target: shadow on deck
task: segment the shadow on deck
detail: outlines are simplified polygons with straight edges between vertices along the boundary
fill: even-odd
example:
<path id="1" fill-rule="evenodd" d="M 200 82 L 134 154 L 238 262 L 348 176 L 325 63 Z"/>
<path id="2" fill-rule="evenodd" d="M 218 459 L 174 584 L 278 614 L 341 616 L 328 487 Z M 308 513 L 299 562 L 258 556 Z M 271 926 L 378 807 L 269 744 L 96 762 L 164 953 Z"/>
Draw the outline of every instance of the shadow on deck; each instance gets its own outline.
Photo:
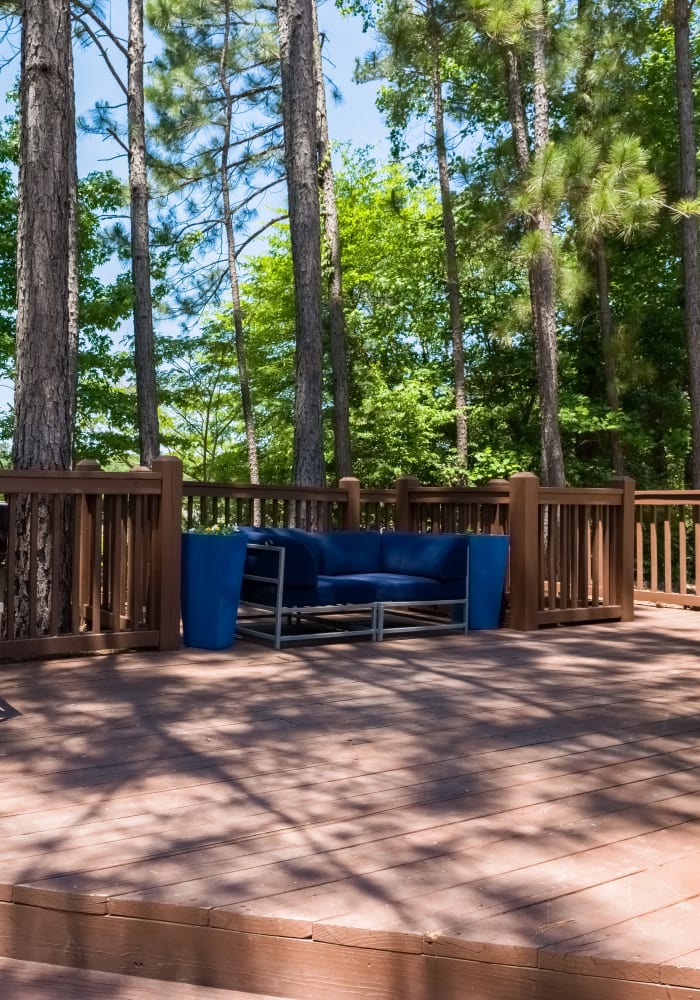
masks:
<path id="1" fill-rule="evenodd" d="M 507 631 L 299 648 L 278 653 L 241 641 L 230 651 L 120 654 L 0 667 L 0 754 L 3 770 L 0 888 L 0 956 L 305 1000 L 464 1000 L 520 1000 L 700 999 L 700 683 L 697 666 L 699 619 L 691 612 L 646 608 L 633 623 L 563 628 L 526 634 Z"/>

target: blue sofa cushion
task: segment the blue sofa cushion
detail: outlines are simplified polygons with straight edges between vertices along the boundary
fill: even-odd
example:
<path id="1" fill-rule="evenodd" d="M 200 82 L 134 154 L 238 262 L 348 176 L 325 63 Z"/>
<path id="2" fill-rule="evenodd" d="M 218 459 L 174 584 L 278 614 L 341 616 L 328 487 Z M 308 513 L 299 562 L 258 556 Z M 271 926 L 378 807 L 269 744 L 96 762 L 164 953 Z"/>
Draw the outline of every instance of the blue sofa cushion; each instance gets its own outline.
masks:
<path id="1" fill-rule="evenodd" d="M 241 599 L 255 604 L 259 604 L 268 607 L 276 607 L 277 591 L 275 585 L 257 581 L 243 580 L 241 590 Z M 317 586 L 284 586 L 282 598 L 282 605 L 288 607 L 310 607 L 317 606 L 322 603 L 319 599 Z"/>
<path id="2" fill-rule="evenodd" d="M 380 571 L 382 567 L 382 535 L 377 531 L 333 531 L 319 534 L 316 536 L 320 560 L 320 572 L 327 576 L 334 576 L 371 573 Z"/>
<path id="3" fill-rule="evenodd" d="M 287 607 L 302 607 L 350 604 L 369 604 L 375 601 L 411 602 L 458 601 L 465 598 L 468 537 L 461 535 L 418 535 L 411 533 L 345 532 L 309 533 L 296 529 L 246 529 L 247 541 L 285 546 L 285 572 L 282 604 Z M 254 550 L 247 553 L 246 572 L 261 576 L 273 577 L 277 575 L 278 553 Z M 242 599 L 272 606 L 276 603 L 275 587 L 271 584 L 249 580 L 243 582 Z"/>
<path id="4" fill-rule="evenodd" d="M 372 576 L 366 577 L 358 575 L 345 575 L 331 576 L 319 575 L 317 588 L 319 600 L 319 605 L 346 604 L 370 604 L 377 600 L 376 593 L 376 583 Z"/>
<path id="5" fill-rule="evenodd" d="M 380 573 L 373 576 L 376 589 L 376 600 L 382 602 L 414 602 L 451 600 L 453 601 L 464 600 L 466 593 L 466 578 L 462 580 L 439 581 L 432 578 L 402 574 Z"/>
<path id="6" fill-rule="evenodd" d="M 400 532 L 385 532 L 381 535 L 382 543 L 382 569 L 384 573 L 431 578 L 440 581 L 466 579 L 468 555 L 468 538 L 464 535 L 431 535 Z"/>

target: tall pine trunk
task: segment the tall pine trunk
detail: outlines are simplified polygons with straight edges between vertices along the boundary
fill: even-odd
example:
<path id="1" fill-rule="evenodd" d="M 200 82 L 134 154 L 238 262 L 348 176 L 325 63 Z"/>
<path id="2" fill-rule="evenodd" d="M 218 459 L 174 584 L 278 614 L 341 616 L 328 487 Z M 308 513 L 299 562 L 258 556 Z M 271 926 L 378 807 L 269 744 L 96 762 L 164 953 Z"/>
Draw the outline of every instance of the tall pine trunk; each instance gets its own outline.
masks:
<path id="1" fill-rule="evenodd" d="M 134 332 L 140 459 L 143 465 L 150 466 L 160 452 L 159 429 L 151 290 L 149 207 L 145 133 L 144 88 L 144 45 L 143 0 L 129 0 L 128 79 L 128 92 L 127 101 L 129 140 L 129 171 Z"/>
<path id="2" fill-rule="evenodd" d="M 541 479 L 545 486 L 565 486 L 565 474 L 559 422 L 558 354 L 556 315 L 556 279 L 551 216 L 544 206 L 539 206 L 533 214 L 531 228 L 538 231 L 540 237 L 538 253 L 530 260 L 528 275 L 532 318 L 535 336 L 540 422 Z M 540 20 L 532 32 L 534 73 L 533 100 L 533 150 L 535 155 L 549 143 L 549 117 L 546 78 L 546 25 L 544 8 Z M 519 171 L 525 176 L 530 166 L 530 156 L 525 112 L 522 96 L 517 53 L 509 48 L 505 53 L 508 96 L 516 160 Z"/>
<path id="3" fill-rule="evenodd" d="M 347 358 L 347 332 L 344 310 L 340 235 L 328 123 L 321 48 L 318 28 L 317 5 L 314 0 L 314 62 L 316 85 L 317 117 L 317 155 L 324 247 L 327 260 L 326 276 L 329 304 L 329 340 L 333 395 L 334 458 L 335 474 L 338 479 L 352 475 L 352 457 L 349 414 L 349 388 Z"/>
<path id="4" fill-rule="evenodd" d="M 12 454 L 13 466 L 20 469 L 67 469 L 71 467 L 75 400 L 77 332 L 76 189 L 74 98 L 69 0 L 26 0 L 23 11 L 20 101 L 20 146 L 17 275 L 15 418 Z M 18 504 L 15 610 L 16 634 L 20 636 L 49 630 L 51 601 L 59 604 L 59 623 L 68 617 L 70 542 L 66 535 L 60 555 L 53 545 L 51 497 L 43 497 L 38 505 L 34 558 L 31 551 L 29 503 L 21 497 Z M 35 557 L 37 620 L 29 621 L 31 562 Z M 58 574 L 60 593 L 58 603 L 51 591 L 57 557 L 61 559 Z M 59 522 L 69 528 L 70 516 L 67 508 L 59 512 Z"/>
<path id="5" fill-rule="evenodd" d="M 453 364 L 453 378 L 454 384 L 456 449 L 459 483 L 467 483 L 468 436 L 465 367 L 456 234 L 445 131 L 445 121 L 440 64 L 440 55 L 435 26 L 431 26 L 431 66 L 433 114 L 435 130 L 435 146 L 437 158 L 445 253 L 446 279 Z M 433 2 L 428 5 L 429 15 L 433 15 Z"/>
<path id="6" fill-rule="evenodd" d="M 692 440 L 692 489 L 700 489 L 700 270 L 698 262 L 698 218 L 694 214 L 681 218 L 684 314 L 689 364 L 689 392 L 691 408 Z M 692 3 L 687 0 L 674 0 L 675 67 L 680 145 L 680 199 L 695 199 L 697 195 L 697 153 L 694 114 L 693 78 L 690 36 L 690 20 Z"/>
<path id="7" fill-rule="evenodd" d="M 293 476 L 295 484 L 305 486 L 323 486 L 325 481 L 322 422 L 322 368 L 320 214 L 317 173 L 316 108 L 314 57 L 314 21 L 312 0 L 277 0 L 284 127 L 284 139 L 294 280 L 296 327 L 296 378 Z"/>
<path id="8" fill-rule="evenodd" d="M 250 479 L 251 484 L 259 484 L 259 467 L 255 423 L 245 341 L 235 238 L 231 205 L 228 162 L 231 140 L 233 101 L 227 74 L 227 62 L 229 49 L 231 25 L 231 9 L 228 0 L 225 4 L 224 41 L 220 61 L 220 82 L 225 103 L 224 124 L 220 168 L 223 208 L 223 220 L 227 246 L 227 261 L 233 313 L 236 355 Z M 259 521 L 259 509 L 255 510 L 255 523 Z M 257 509 L 260 501 L 255 501 Z"/>

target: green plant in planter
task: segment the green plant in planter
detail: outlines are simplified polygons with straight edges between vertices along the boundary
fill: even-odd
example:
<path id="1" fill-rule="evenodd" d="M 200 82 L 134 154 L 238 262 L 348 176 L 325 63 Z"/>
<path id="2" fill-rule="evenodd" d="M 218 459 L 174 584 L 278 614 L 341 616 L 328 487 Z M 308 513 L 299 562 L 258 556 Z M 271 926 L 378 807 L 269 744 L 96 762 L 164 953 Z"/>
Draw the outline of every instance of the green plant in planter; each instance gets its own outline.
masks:
<path id="1" fill-rule="evenodd" d="M 216 523 L 212 525 L 201 525 L 188 529 L 187 534 L 209 535 L 228 536 L 239 533 L 240 530 L 236 524 L 228 524 Z"/>

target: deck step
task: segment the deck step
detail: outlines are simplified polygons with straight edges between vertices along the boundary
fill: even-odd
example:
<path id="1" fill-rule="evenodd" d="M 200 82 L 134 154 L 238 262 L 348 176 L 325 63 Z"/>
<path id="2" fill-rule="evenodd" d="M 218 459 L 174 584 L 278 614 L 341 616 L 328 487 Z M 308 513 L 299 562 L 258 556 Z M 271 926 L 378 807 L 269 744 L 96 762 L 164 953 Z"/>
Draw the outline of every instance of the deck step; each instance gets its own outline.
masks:
<path id="1" fill-rule="evenodd" d="M 94 1000 L 174 1000 L 285 1000 L 283 998 L 232 990 L 226 990 L 96 971 L 70 968 L 60 966 L 0 957 L 0 995 L 3 1000 Z"/>

